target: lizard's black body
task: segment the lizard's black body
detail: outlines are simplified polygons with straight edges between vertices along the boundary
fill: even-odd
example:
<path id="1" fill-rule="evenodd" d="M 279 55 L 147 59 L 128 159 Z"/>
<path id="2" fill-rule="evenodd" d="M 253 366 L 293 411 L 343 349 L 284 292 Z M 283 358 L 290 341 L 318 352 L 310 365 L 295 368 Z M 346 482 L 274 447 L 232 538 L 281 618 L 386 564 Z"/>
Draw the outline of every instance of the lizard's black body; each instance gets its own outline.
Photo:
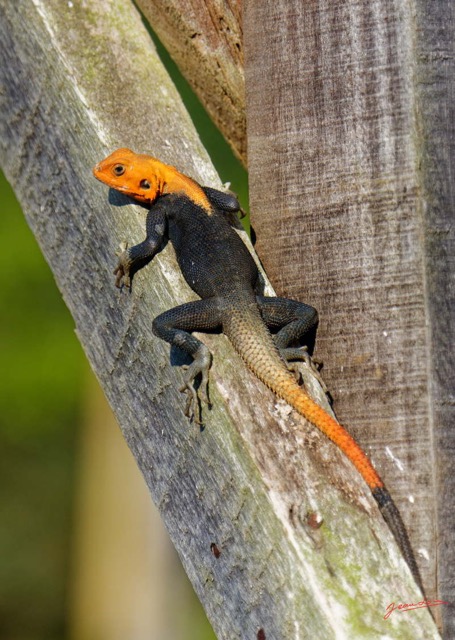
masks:
<path id="1" fill-rule="evenodd" d="M 287 363 L 291 360 L 308 359 L 307 349 L 298 346 L 303 343 L 312 350 L 318 319 L 316 310 L 303 303 L 282 298 L 267 298 L 260 294 L 258 269 L 248 250 L 232 226 L 232 214 L 240 208 L 234 196 L 207 188 L 202 188 L 210 203 L 210 211 L 196 203 L 184 193 L 171 193 L 158 197 L 152 204 L 147 217 L 147 235 L 143 242 L 122 252 L 116 271 L 117 286 L 130 285 L 133 273 L 146 265 L 163 247 L 168 239 L 172 242 L 182 274 L 201 300 L 184 304 L 159 315 L 153 322 L 153 333 L 171 344 L 181 348 L 194 358 L 186 371 L 182 390 L 188 394 L 186 413 L 200 421 L 200 399 L 208 403 L 208 373 L 211 363 L 211 355 L 207 347 L 192 335 L 192 331 L 208 331 L 222 329 L 251 370 L 275 392 L 320 429 L 342 449 L 367 481 L 383 515 L 390 527 L 417 582 L 421 586 L 420 576 L 403 522 L 390 495 L 365 454 L 345 430 L 310 398 L 297 382 Z M 194 388 L 194 379 L 199 375 L 203 376 L 199 392 Z"/>
<path id="2" fill-rule="evenodd" d="M 191 331 L 206 331 L 220 329 L 229 337 L 247 363 L 261 380 L 273 388 L 273 380 L 267 379 L 278 370 L 283 377 L 294 380 L 284 360 L 300 359 L 309 360 L 306 349 L 291 348 L 290 344 L 308 338 L 307 345 L 312 346 L 318 319 L 316 310 L 306 304 L 282 298 L 267 298 L 259 294 L 260 284 L 257 266 L 242 240 L 232 227 L 229 214 L 239 210 L 238 202 L 233 196 L 208 188 L 203 188 L 213 207 L 210 215 L 183 194 L 170 194 L 160 197 L 152 206 L 147 217 L 147 237 L 144 242 L 127 250 L 120 261 L 120 273 L 132 273 L 146 264 L 160 251 L 167 239 L 173 244 L 181 271 L 188 285 L 203 299 L 176 307 L 158 316 L 153 322 L 154 333 L 164 340 L 181 348 L 195 359 L 186 376 L 185 390 L 190 394 L 187 409 L 191 407 L 199 417 L 198 400 L 192 382 L 199 373 L 203 375 L 202 399 L 206 401 L 207 377 L 211 356 L 204 344 L 192 335 Z M 271 329 L 280 329 L 273 339 L 266 325 Z"/>

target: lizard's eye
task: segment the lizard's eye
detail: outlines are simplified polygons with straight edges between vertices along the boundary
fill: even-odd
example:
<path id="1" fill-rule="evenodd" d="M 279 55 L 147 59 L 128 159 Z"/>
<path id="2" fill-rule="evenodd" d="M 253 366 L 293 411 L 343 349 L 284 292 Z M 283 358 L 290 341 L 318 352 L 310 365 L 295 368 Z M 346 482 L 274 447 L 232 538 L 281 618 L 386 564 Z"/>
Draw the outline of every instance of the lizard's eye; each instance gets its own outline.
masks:
<path id="1" fill-rule="evenodd" d="M 142 179 L 140 183 L 140 187 L 145 190 L 148 189 L 150 189 L 150 184 L 146 179 Z"/>
<path id="2" fill-rule="evenodd" d="M 113 166 L 113 173 L 117 176 L 122 176 L 125 171 L 125 166 L 121 164 L 117 164 Z"/>

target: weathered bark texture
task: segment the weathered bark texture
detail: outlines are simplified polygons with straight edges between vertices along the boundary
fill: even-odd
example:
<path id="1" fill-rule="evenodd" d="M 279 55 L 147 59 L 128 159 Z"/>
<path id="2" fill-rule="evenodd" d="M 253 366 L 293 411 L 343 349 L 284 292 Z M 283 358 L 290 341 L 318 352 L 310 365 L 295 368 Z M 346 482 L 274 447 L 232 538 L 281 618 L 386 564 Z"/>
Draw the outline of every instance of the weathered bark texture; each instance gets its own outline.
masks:
<path id="1" fill-rule="evenodd" d="M 180 276 L 171 246 L 136 276 L 132 294 L 117 292 L 113 282 L 114 253 L 121 240 L 138 241 L 144 234 L 144 210 L 113 196 L 109 207 L 107 190 L 92 178 L 91 167 L 115 147 L 126 145 L 158 156 L 205 183 L 218 184 L 216 175 L 132 5 L 121 0 L 86 0 L 83 5 L 55 0 L 25 0 L 0 4 L 0 142 L 2 165 L 17 194 L 74 319 L 79 338 L 107 396 L 195 588 L 220 639 L 264 638 L 280 640 L 311 638 L 437 638 L 437 632 L 427 609 L 383 620 L 384 609 L 393 600 L 419 601 L 419 594 L 385 524 L 357 473 L 334 446 L 269 393 L 246 369 L 222 335 L 203 338 L 215 353 L 211 379 L 212 411 L 206 411 L 206 428 L 188 424 L 182 413 L 183 400 L 177 390 L 183 374 L 169 363 L 169 348 L 151 334 L 151 320 L 157 313 L 194 297 Z M 308 387 L 320 395 L 320 390 L 307 375 Z"/>
<path id="2" fill-rule="evenodd" d="M 246 132 L 241 14 L 241 0 L 137 0 L 138 5 L 210 115 L 240 160 L 246 165 Z"/>
<path id="3" fill-rule="evenodd" d="M 350 425 L 358 440 L 371 447 L 371 456 L 397 502 L 407 524 L 428 594 L 455 603 L 455 442 L 454 421 L 455 267 L 454 218 L 455 202 L 455 105 L 454 3 L 384 1 L 302 2 L 248 0 L 244 14 L 248 135 L 252 221 L 258 236 L 257 250 L 278 293 L 306 301 L 319 309 L 321 320 L 317 352 L 326 363 L 325 375 L 334 396 L 337 414 L 343 424 Z M 445 618 L 445 637 L 455 638 L 455 617 L 452 605 L 437 609 Z"/>

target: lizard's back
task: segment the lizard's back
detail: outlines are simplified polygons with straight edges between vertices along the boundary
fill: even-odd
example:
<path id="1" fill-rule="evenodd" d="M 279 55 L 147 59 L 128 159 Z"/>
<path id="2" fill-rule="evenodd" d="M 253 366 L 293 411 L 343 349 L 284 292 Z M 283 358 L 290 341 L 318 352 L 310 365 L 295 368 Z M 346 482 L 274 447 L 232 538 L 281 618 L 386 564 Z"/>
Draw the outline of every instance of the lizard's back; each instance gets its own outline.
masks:
<path id="1" fill-rule="evenodd" d="M 202 298 L 216 297 L 233 301 L 238 305 L 254 300 L 254 291 L 258 278 L 258 271 L 255 263 L 244 243 L 230 224 L 225 214 L 214 207 L 211 215 L 184 196 L 171 194 L 165 197 L 175 200 L 168 216 L 168 233 L 175 250 L 182 273 L 191 288 Z"/>

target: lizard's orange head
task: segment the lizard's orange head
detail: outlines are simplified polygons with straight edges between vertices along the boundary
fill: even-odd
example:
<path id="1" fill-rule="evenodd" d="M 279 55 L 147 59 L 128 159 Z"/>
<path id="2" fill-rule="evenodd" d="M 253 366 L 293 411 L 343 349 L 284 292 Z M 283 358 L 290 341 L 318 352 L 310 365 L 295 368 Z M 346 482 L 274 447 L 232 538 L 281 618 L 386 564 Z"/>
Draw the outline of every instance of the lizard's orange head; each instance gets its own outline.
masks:
<path id="1" fill-rule="evenodd" d="M 115 151 L 95 166 L 92 172 L 97 179 L 111 187 L 141 202 L 151 204 L 162 192 L 162 180 L 153 163 L 159 162 L 149 156 L 139 155 L 128 149 L 122 148 Z"/>

